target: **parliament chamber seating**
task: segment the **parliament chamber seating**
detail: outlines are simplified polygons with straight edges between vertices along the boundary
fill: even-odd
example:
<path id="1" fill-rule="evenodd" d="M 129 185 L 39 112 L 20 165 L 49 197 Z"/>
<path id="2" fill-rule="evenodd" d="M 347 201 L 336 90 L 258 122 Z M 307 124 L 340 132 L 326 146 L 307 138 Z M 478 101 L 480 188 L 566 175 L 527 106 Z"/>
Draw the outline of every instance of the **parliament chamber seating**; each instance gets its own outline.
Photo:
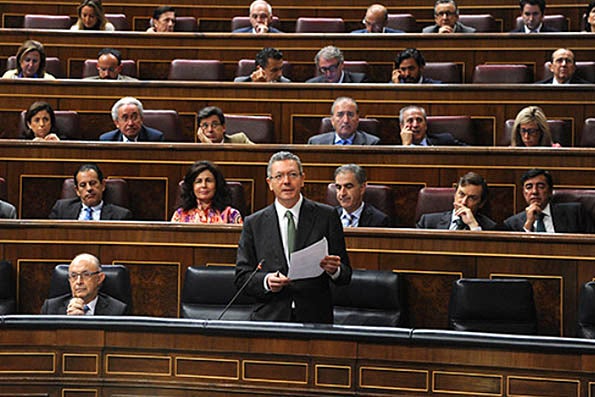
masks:
<path id="1" fill-rule="evenodd" d="M 381 136 L 381 126 L 380 122 L 376 119 L 372 118 L 360 118 L 357 129 L 379 137 Z M 318 129 L 318 134 L 320 134 L 334 131 L 330 117 L 325 117 L 321 119 L 319 130 Z"/>
<path id="2" fill-rule="evenodd" d="M 575 75 L 584 79 L 591 83 L 595 83 L 595 61 L 575 61 L 576 70 Z M 552 61 L 547 61 L 544 65 L 543 71 L 543 75 L 542 80 L 552 77 L 552 73 L 549 69 Z"/>
<path id="3" fill-rule="evenodd" d="M 590 281 L 582 285 L 579 299 L 578 318 L 578 323 L 577 336 L 584 338 L 595 339 L 595 281 Z"/>
<path id="4" fill-rule="evenodd" d="M 552 137 L 552 141 L 555 143 L 559 143 L 563 147 L 572 147 L 573 138 L 572 133 L 572 120 L 552 120 L 548 119 L 547 121 Z M 513 118 L 506 121 L 503 138 L 499 143 L 500 145 L 507 146 L 511 143 L 512 130 L 514 123 Z"/>
<path id="5" fill-rule="evenodd" d="M 274 124 L 271 116 L 234 115 L 225 115 L 225 120 L 226 134 L 230 135 L 239 132 L 244 132 L 253 143 L 275 143 L 274 128 Z"/>
<path id="6" fill-rule="evenodd" d="M 217 320 L 237 292 L 234 282 L 235 274 L 235 266 L 191 266 L 186 269 L 181 301 L 180 317 L 187 318 L 210 320 Z M 221 318 L 223 320 L 229 320 L 249 321 L 253 308 L 254 300 L 242 292 Z"/>
<path id="7" fill-rule="evenodd" d="M 16 309 L 15 286 L 16 284 L 11 263 L 3 260 L 0 263 L 0 315 L 4 315 L 16 313 Z"/>
<path id="8" fill-rule="evenodd" d="M 80 123 L 80 118 L 78 112 L 69 110 L 54 110 L 56 121 L 56 126 L 60 136 L 64 136 L 70 140 L 81 140 Z M 18 129 L 21 135 L 25 133 L 27 128 L 26 125 L 26 111 L 22 111 L 20 115 Z"/>
<path id="9" fill-rule="evenodd" d="M 251 26 L 250 19 L 249 17 L 245 16 L 236 16 L 232 18 L 231 23 L 231 29 L 229 29 L 233 32 L 235 30 L 245 27 Z M 273 19 L 271 25 L 273 27 L 280 29 L 280 22 L 279 17 L 273 15 Z"/>
<path id="10" fill-rule="evenodd" d="M 250 212 L 247 206 L 245 197 L 244 190 L 242 183 L 237 181 L 226 181 L 231 197 L 231 207 L 237 209 L 241 214 L 244 219 Z M 184 181 L 182 178 L 177 185 L 176 200 L 175 209 L 181 207 L 181 202 L 182 186 Z"/>
<path id="11" fill-rule="evenodd" d="M 526 65 L 516 64 L 483 64 L 479 65 L 476 65 L 473 72 L 472 83 L 477 84 L 526 84 L 534 82 L 533 73 Z"/>
<path id="12" fill-rule="evenodd" d="M 198 22 L 196 18 L 192 16 L 176 16 L 176 21 L 174 29 L 175 32 L 198 32 Z"/>
<path id="13" fill-rule="evenodd" d="M 561 32 L 568 32 L 569 26 L 568 20 L 566 16 L 559 14 L 547 14 L 549 15 L 544 15 L 543 20 L 544 25 L 546 25 L 557 30 Z M 522 17 L 520 16 L 516 18 L 516 28 L 521 27 L 523 24 Z"/>
<path id="14" fill-rule="evenodd" d="M 46 71 L 54 76 L 54 77 L 59 78 L 64 77 L 63 70 L 60 59 L 57 57 L 46 57 Z M 8 70 L 12 69 L 16 69 L 17 65 L 16 64 L 16 56 L 10 56 L 7 60 L 7 65 L 6 69 Z"/>
<path id="15" fill-rule="evenodd" d="M 448 311 L 449 327 L 454 330 L 461 331 L 516 334 L 537 334 L 537 319 L 532 286 L 529 281 L 522 279 L 464 279 L 454 281 Z"/>
<path id="16" fill-rule="evenodd" d="M 168 77 L 168 80 L 204 81 L 223 81 L 224 71 L 222 62 L 218 60 L 179 59 L 175 59 L 171 61 Z"/>
<path id="17" fill-rule="evenodd" d="M 415 18 L 412 14 L 408 13 L 398 14 L 392 14 L 388 13 L 387 22 L 386 26 L 393 29 L 401 30 L 407 33 L 415 33 L 420 31 Z"/>
<path id="18" fill-rule="evenodd" d="M 128 313 L 132 313 L 132 294 L 129 270 L 124 265 L 101 265 L 102 271 L 106 276 L 99 291 L 128 305 Z M 47 298 L 52 298 L 71 293 L 70 285 L 68 279 L 68 264 L 59 264 L 54 269 L 51 276 L 49 289 Z"/>
<path id="19" fill-rule="evenodd" d="M 187 141 L 182 131 L 182 129 L 177 111 L 173 110 L 156 110 L 153 109 L 149 110 L 144 110 L 143 115 L 143 122 L 146 126 L 157 129 L 163 132 L 165 141 L 174 142 L 182 142 Z"/>
<path id="20" fill-rule="evenodd" d="M 595 147 L 595 118 L 587 118 L 584 122 L 581 136 L 580 145 L 578 146 L 585 147 Z"/>
<path id="21" fill-rule="evenodd" d="M 367 202 L 386 214 L 389 218 L 391 222 L 389 226 L 393 226 L 397 224 L 395 206 L 395 194 L 392 188 L 386 185 L 368 184 L 363 198 L 364 202 Z M 327 185 L 326 198 L 326 203 L 334 207 L 339 206 L 336 196 L 336 188 L 334 182 Z"/>
<path id="22" fill-rule="evenodd" d="M 88 59 L 84 61 L 82 74 L 82 78 L 90 77 L 98 75 L 97 64 L 98 63 L 97 59 Z M 127 59 L 123 59 L 121 63 L 122 67 L 122 70 L 121 74 L 132 77 L 137 78 L 138 75 L 137 70 L 137 66 L 135 60 Z"/>
<path id="23" fill-rule="evenodd" d="M 354 269 L 350 284 L 340 286 L 330 282 L 333 301 L 334 324 L 347 325 L 402 327 L 406 325 L 406 308 L 403 276 L 395 272 L 372 270 L 360 270 Z"/>
<path id="24" fill-rule="evenodd" d="M 103 196 L 104 201 L 113 204 L 129 209 L 130 200 L 128 186 L 127 182 L 123 179 L 117 178 L 104 178 L 106 186 Z M 74 178 L 66 178 L 63 183 L 60 199 L 72 198 L 76 197 Z"/>
<path id="25" fill-rule="evenodd" d="M 446 84 L 459 84 L 463 83 L 463 63 L 447 62 L 427 62 L 423 70 L 423 76 L 434 79 Z"/>
<path id="26" fill-rule="evenodd" d="M 345 24 L 342 18 L 319 18 L 303 17 L 299 17 L 296 22 L 296 26 L 295 33 L 345 33 Z"/>
<path id="27" fill-rule="evenodd" d="M 427 116 L 428 134 L 450 133 L 457 139 L 469 145 L 476 145 L 476 138 L 472 120 L 470 116 Z"/>
<path id="28" fill-rule="evenodd" d="M 69 15 L 46 15 L 32 14 L 28 14 L 24 16 L 24 20 L 23 27 L 26 29 L 69 29 L 74 23 Z"/>
<path id="29" fill-rule="evenodd" d="M 465 25 L 475 28 L 477 32 L 501 32 L 501 29 L 494 17 L 490 14 L 460 14 L 459 17 L 459 21 Z"/>
<path id="30" fill-rule="evenodd" d="M 244 76 L 248 76 L 256 70 L 256 63 L 254 59 L 239 59 L 235 75 L 237 77 Z M 293 68 L 290 62 L 283 60 L 283 75 L 293 81 L 293 74 L 292 70 Z"/>
<path id="31" fill-rule="evenodd" d="M 589 189 L 555 188 L 552 194 L 552 202 L 556 203 L 575 202 L 581 203 L 586 212 L 591 215 L 591 216 L 595 225 L 595 189 Z"/>
<path id="32" fill-rule="evenodd" d="M 452 210 L 454 197 L 455 189 L 450 187 L 425 187 L 419 190 L 417 200 L 415 212 L 415 222 L 417 223 L 423 214 L 442 212 Z"/>
<path id="33" fill-rule="evenodd" d="M 106 13 L 105 16 L 108 21 L 113 24 L 116 31 L 130 31 L 131 27 L 125 14 L 121 13 Z"/>

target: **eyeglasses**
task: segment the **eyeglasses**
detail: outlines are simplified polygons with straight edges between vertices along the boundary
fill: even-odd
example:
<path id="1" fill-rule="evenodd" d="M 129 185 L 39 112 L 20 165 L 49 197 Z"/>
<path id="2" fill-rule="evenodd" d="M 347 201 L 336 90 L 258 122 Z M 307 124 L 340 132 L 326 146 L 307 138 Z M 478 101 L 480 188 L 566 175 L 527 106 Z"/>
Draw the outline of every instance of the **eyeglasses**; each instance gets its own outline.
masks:
<path id="1" fill-rule="evenodd" d="M 201 128 L 206 130 L 207 129 L 210 127 L 213 129 L 215 129 L 221 126 L 222 124 L 218 122 L 214 122 L 210 123 L 211 124 L 205 122 L 205 123 L 200 124 L 200 126 Z"/>
<path id="2" fill-rule="evenodd" d="M 326 67 L 319 67 L 320 72 L 322 73 L 333 72 L 337 71 L 340 65 L 340 63 L 337 63 L 337 64 Z"/>
<path id="3" fill-rule="evenodd" d="M 101 271 L 89 272 L 91 271 L 85 271 L 80 273 L 72 272 L 68 273 L 68 277 L 71 281 L 75 281 L 76 280 L 80 277 L 84 280 L 88 280 L 93 276 L 97 274 L 101 273 Z"/>
<path id="4" fill-rule="evenodd" d="M 523 128 L 520 129 L 520 134 L 525 135 L 534 136 L 541 132 L 540 129 L 534 128 L 527 129 Z"/>
<path id="5" fill-rule="evenodd" d="M 435 16 L 444 17 L 442 16 L 449 17 L 456 15 L 456 13 L 455 12 L 447 11 L 441 11 L 436 13 L 435 12 Z"/>
<path id="6" fill-rule="evenodd" d="M 290 172 L 286 174 L 284 174 L 280 173 L 273 176 L 270 176 L 269 179 L 279 183 L 284 180 L 285 180 L 286 177 L 290 179 L 290 180 L 294 180 L 300 177 L 302 173 L 294 172 Z"/>

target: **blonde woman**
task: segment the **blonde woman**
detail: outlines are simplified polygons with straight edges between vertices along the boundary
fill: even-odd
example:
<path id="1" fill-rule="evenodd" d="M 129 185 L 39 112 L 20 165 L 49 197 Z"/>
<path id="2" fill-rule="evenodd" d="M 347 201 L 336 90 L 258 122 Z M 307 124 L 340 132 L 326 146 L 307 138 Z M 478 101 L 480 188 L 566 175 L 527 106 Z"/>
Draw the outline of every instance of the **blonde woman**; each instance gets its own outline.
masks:
<path id="1" fill-rule="evenodd" d="M 541 108 L 536 106 L 529 106 L 522 109 L 517 115 L 513 124 L 511 140 L 511 146 L 526 147 L 537 147 L 541 146 L 548 147 L 560 147 L 560 143 L 553 143 L 550 129 L 547 122 L 547 117 Z"/>
<path id="2" fill-rule="evenodd" d="M 76 23 L 69 29 L 73 31 L 94 30 L 115 31 L 114 25 L 107 21 L 102 5 L 101 0 L 82 0 L 77 9 L 78 19 Z"/>

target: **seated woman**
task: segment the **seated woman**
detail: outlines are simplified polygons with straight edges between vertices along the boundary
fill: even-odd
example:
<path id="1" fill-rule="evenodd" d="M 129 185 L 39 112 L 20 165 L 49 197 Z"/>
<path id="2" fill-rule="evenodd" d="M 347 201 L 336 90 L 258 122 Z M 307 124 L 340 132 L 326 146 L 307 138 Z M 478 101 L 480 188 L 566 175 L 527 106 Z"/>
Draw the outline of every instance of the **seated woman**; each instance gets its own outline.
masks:
<path id="1" fill-rule="evenodd" d="M 55 79 L 55 77 L 45 71 L 46 63 L 46 56 L 44 48 L 40 42 L 33 40 L 27 40 L 19 48 L 16 55 L 16 64 L 17 68 L 6 71 L 2 77 L 5 79 L 30 78 Z"/>
<path id="2" fill-rule="evenodd" d="M 27 111 L 25 119 L 27 129 L 23 136 L 26 139 L 31 139 L 34 141 L 60 141 L 59 134 L 57 129 L 54 111 L 50 105 L 45 102 L 39 101 L 32 104 Z"/>
<path id="3" fill-rule="evenodd" d="M 231 196 L 225 180 L 220 170 L 213 164 L 208 161 L 196 161 L 189 169 L 183 181 L 181 197 L 182 201 L 182 206 L 176 210 L 171 220 L 173 222 L 200 223 L 221 224 L 225 223 L 230 224 L 242 224 L 243 222 L 240 212 L 236 209 L 231 207 Z"/>
<path id="4" fill-rule="evenodd" d="M 541 146 L 550 147 L 560 147 L 560 143 L 553 143 L 550 129 L 547 122 L 547 117 L 541 108 L 536 106 L 530 106 L 522 109 L 516 116 L 512 129 L 511 146 L 526 147 L 537 147 Z"/>
<path id="5" fill-rule="evenodd" d="M 116 31 L 113 24 L 107 21 L 102 5 L 101 0 L 82 0 L 77 9 L 78 18 L 77 22 L 69 29 L 74 31 L 91 30 Z"/>

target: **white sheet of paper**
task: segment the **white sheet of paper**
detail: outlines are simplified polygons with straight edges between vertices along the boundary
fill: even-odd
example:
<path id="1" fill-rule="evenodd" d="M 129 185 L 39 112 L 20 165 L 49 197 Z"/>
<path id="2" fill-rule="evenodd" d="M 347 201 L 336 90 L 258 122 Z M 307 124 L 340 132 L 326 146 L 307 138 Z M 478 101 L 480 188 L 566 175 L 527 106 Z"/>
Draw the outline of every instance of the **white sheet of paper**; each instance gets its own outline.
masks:
<path id="1" fill-rule="evenodd" d="M 294 251 L 291 255 L 291 260 L 288 277 L 292 280 L 297 280 L 317 277 L 325 271 L 320 267 L 320 263 L 323 258 L 328 255 L 328 243 L 325 236 L 321 240 L 309 246 L 298 251 Z"/>

